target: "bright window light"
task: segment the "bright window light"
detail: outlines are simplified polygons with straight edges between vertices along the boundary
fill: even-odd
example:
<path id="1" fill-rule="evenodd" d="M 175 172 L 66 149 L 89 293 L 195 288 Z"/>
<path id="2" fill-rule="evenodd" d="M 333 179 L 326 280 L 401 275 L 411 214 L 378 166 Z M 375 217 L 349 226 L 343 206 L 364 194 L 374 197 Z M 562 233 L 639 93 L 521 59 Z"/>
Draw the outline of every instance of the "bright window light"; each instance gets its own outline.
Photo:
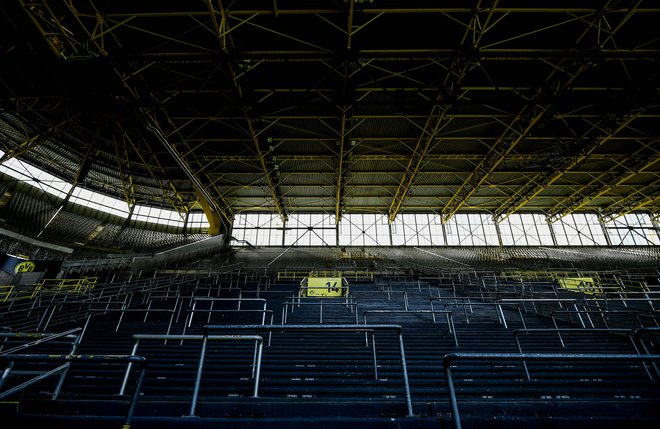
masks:
<path id="1" fill-rule="evenodd" d="M 70 190 L 72 185 L 48 173 L 15 158 L 11 158 L 0 165 L 0 172 L 8 175 L 20 181 L 28 184 L 58 198 L 65 198 Z"/>
<path id="2" fill-rule="evenodd" d="M 658 236 L 658 232 L 653 224 L 649 215 L 645 213 L 630 213 L 617 218 L 612 221 L 604 224 L 613 245 L 660 245 L 660 240 Z"/>
<path id="3" fill-rule="evenodd" d="M 191 211 L 188 216 L 188 229 L 208 229 L 210 225 L 204 212 Z"/>

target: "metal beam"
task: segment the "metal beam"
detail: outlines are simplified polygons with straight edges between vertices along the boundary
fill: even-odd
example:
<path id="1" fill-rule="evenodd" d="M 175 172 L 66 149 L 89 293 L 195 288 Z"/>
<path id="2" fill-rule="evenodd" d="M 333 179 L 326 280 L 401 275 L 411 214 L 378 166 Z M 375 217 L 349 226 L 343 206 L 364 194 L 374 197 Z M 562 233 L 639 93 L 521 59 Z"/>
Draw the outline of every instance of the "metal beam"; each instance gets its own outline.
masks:
<path id="1" fill-rule="evenodd" d="M 311 6 L 306 9 L 298 8 L 256 9 L 239 9 L 228 11 L 228 16 L 237 18 L 255 15 L 271 16 L 292 15 L 296 16 L 303 15 L 343 15 L 346 11 L 339 7 L 330 9 L 319 9 Z M 453 14 L 462 15 L 474 12 L 474 7 L 424 7 L 414 8 L 410 7 L 390 8 L 380 8 L 375 5 L 369 5 L 375 7 L 366 7 L 361 10 L 364 15 L 391 14 Z M 563 16 L 567 14 L 591 14 L 601 10 L 595 7 L 554 7 L 540 6 L 538 7 L 498 7 L 495 12 L 502 14 L 557 14 Z M 125 12 L 115 11 L 108 11 L 104 16 L 114 19 L 123 19 L 134 16 L 143 19 L 153 19 L 179 17 L 205 17 L 209 15 L 198 9 L 188 10 L 151 12 L 129 11 Z M 639 7 L 636 12 L 653 14 L 660 13 L 660 7 Z M 627 14 L 629 9 L 618 7 L 607 11 L 613 14 Z"/>
<path id="2" fill-rule="evenodd" d="M 619 201 L 611 205 L 602 211 L 603 215 L 602 218 L 605 223 L 610 222 L 626 214 L 640 210 L 644 207 L 660 199 L 660 180 L 656 180 L 655 182 Z"/>
<path id="3" fill-rule="evenodd" d="M 450 201 L 442 210 L 441 215 L 442 221 L 445 222 L 459 210 L 513 150 L 519 142 L 525 138 L 536 126 L 550 108 L 554 105 L 544 100 L 555 99 L 569 88 L 580 74 L 590 67 L 587 62 L 572 62 L 564 56 L 553 68 L 544 81 L 508 126 L 464 184 L 459 188 Z M 595 15 L 587 27 L 576 40 L 575 46 L 579 46 L 592 27 L 597 24 L 613 0 L 609 0 Z"/>
<path id="4" fill-rule="evenodd" d="M 578 210 L 593 200 L 599 197 L 610 190 L 624 183 L 636 174 L 644 171 L 652 166 L 660 160 L 660 152 L 656 148 L 660 142 L 660 138 L 656 138 L 655 140 L 639 149 L 628 158 L 619 163 L 623 170 L 613 171 L 606 172 L 591 183 L 583 187 L 572 196 L 564 200 L 554 208 L 548 212 L 548 218 L 550 222 L 554 222 L 566 215 Z"/>
<path id="5" fill-rule="evenodd" d="M 569 170 L 574 168 L 589 157 L 594 151 L 613 138 L 619 132 L 628 126 L 643 110 L 634 114 L 630 115 L 626 115 L 621 118 L 614 129 L 611 128 L 612 117 L 609 115 L 604 116 L 598 124 L 593 126 L 586 132 L 572 143 L 575 145 L 583 145 L 576 156 L 571 158 L 564 158 L 552 165 L 549 165 L 545 173 L 541 173 L 536 179 L 532 181 L 513 198 L 499 208 L 494 213 L 494 220 L 498 223 L 524 206 L 546 189 L 560 177 Z M 606 135 L 592 136 L 593 131 L 603 129 L 611 129 Z"/>
<path id="6" fill-rule="evenodd" d="M 202 155 L 197 158 L 205 162 L 219 162 L 223 163 L 230 162 L 245 163 L 250 164 L 258 162 L 258 157 L 246 155 Z M 357 154 L 353 156 L 353 162 L 396 161 L 408 161 L 411 156 L 402 154 Z M 427 154 L 426 159 L 432 161 L 464 160 L 471 161 L 477 161 L 483 159 L 486 155 L 480 154 L 445 153 L 447 154 Z M 331 155 L 278 155 L 277 159 L 281 162 L 312 161 L 329 162 L 335 160 L 337 156 Z M 625 161 L 630 155 L 623 153 L 601 153 L 592 155 L 589 159 L 606 160 Z M 512 154 L 506 159 L 509 161 L 528 161 L 538 159 L 537 156 L 518 154 Z M 296 139 L 285 139 L 289 141 Z"/>
<path id="7" fill-rule="evenodd" d="M 287 213 L 284 207 L 283 196 L 279 188 L 279 180 L 275 174 L 266 166 L 270 161 L 266 160 L 265 155 L 261 148 L 258 134 L 255 129 L 252 119 L 248 113 L 247 107 L 243 107 L 243 112 L 249 136 L 253 142 L 256 153 L 276 210 L 283 222 L 287 221 Z M 223 5 L 222 0 L 218 0 L 220 19 L 219 23 L 216 14 L 217 13 L 210 0 L 207 0 L 207 5 L 218 40 L 221 50 L 226 53 L 230 53 L 235 49 L 227 17 L 227 11 Z M 243 106 L 248 106 L 243 89 L 239 81 L 239 77 L 230 61 L 226 63 L 228 73 L 233 84 L 237 97 Z"/>
<path id="8" fill-rule="evenodd" d="M 27 137 L 26 140 L 13 147 L 8 149 L 6 153 L 0 158 L 0 164 L 10 159 L 20 156 L 43 143 L 49 139 L 59 135 L 70 123 L 74 119 L 80 115 L 76 114 L 57 124 L 52 126 L 47 130 L 30 137 Z M 6 136 L 8 140 L 12 140 L 11 136 Z"/>
<path id="9" fill-rule="evenodd" d="M 493 171 L 498 167 L 517 145 L 536 125 L 542 118 L 549 106 L 539 106 L 537 102 L 540 90 L 530 103 L 526 104 L 523 108 L 509 125 L 491 148 L 487 154 L 479 163 L 476 169 L 472 171 L 465 182 L 461 184 L 450 200 L 441 211 L 441 218 L 443 223 L 447 222 L 468 200 L 479 188 Z"/>
<path id="10" fill-rule="evenodd" d="M 286 222 L 288 216 L 284 206 L 283 196 L 279 186 L 279 180 L 273 168 L 272 170 L 268 168 L 268 163 L 274 163 L 273 159 L 267 160 L 263 151 L 262 151 L 258 135 L 255 130 L 251 119 L 246 113 L 245 118 L 250 136 L 253 140 L 259 163 L 263 172 L 276 209 L 283 222 Z"/>
<path id="11" fill-rule="evenodd" d="M 135 192 L 132 175 L 126 172 L 123 164 L 126 163 L 126 170 L 130 171 L 131 160 L 128 154 L 128 146 L 124 145 L 120 145 L 116 134 L 112 136 L 115 149 L 116 159 L 120 177 L 124 186 L 124 195 L 129 208 L 136 204 Z"/>
<path id="12" fill-rule="evenodd" d="M 209 230 L 209 235 L 218 235 L 221 231 L 221 220 L 218 216 L 222 215 L 230 223 L 230 216 L 225 210 L 215 203 L 215 199 L 211 195 L 175 147 L 165 136 L 157 125 L 151 123 L 145 114 L 145 126 L 160 142 L 165 148 L 191 182 L 198 194 L 210 225 Z"/>
<path id="13" fill-rule="evenodd" d="M 130 145 L 133 149 L 136 155 L 144 166 L 151 177 L 158 185 L 164 197 L 177 212 L 183 203 L 183 199 L 179 194 L 174 186 L 170 183 L 169 185 L 163 184 L 163 178 L 158 176 L 151 166 L 151 162 L 153 162 L 163 171 L 162 167 L 156 157 L 149 160 L 146 159 L 144 154 L 150 154 L 153 158 L 153 152 L 145 140 L 141 138 L 140 143 L 145 143 L 146 149 L 144 149 L 136 144 L 133 140 L 123 128 L 121 124 L 117 124 L 118 129 L 122 131 L 122 137 L 124 145 Z"/>
<path id="14" fill-rule="evenodd" d="M 398 214 L 408 194 L 414 183 L 416 177 L 436 137 L 442 126 L 448 123 L 445 119 L 445 115 L 451 106 L 449 105 L 435 105 L 432 109 L 425 123 L 425 126 L 409 160 L 393 199 L 388 210 L 388 222 L 392 223 Z"/>
<path id="15" fill-rule="evenodd" d="M 340 120 L 339 143 L 339 149 L 335 203 L 335 220 L 337 224 L 339 223 L 344 209 L 344 199 L 346 183 L 352 162 L 351 161 L 351 151 L 346 149 L 348 134 L 346 130 L 346 126 L 348 119 L 347 111 L 353 107 L 342 109 Z"/>
<path id="16" fill-rule="evenodd" d="M 351 160 L 352 148 L 346 151 L 347 141 L 349 138 L 350 131 L 347 131 L 347 123 L 352 119 L 353 99 L 353 93 L 354 89 L 350 84 L 350 79 L 349 60 L 348 56 L 351 52 L 352 44 L 354 17 L 354 2 L 349 0 L 348 7 L 346 31 L 341 30 L 346 34 L 346 51 L 347 55 L 344 60 L 343 69 L 343 87 L 339 94 L 342 99 L 339 100 L 338 107 L 341 113 L 339 119 L 339 147 L 337 177 L 335 201 L 335 222 L 339 225 L 344 208 L 344 202 L 345 188 L 351 166 Z"/>
<path id="17" fill-rule="evenodd" d="M 156 117 L 157 114 L 165 118 L 167 123 L 172 125 L 172 121 L 157 99 L 152 93 L 147 93 L 147 97 L 153 99 L 155 108 L 151 111 L 141 108 L 140 110 L 145 127 L 165 148 L 192 183 L 199 197 L 207 200 L 207 207 L 213 208 L 209 221 L 212 226 L 209 233 L 219 232 L 220 226 L 219 212 L 229 223 L 232 217 L 231 212 L 217 202 L 174 147 L 168 140 L 165 133 L 161 130 Z M 72 2 L 63 2 L 78 28 L 67 28 L 58 21 L 64 17 L 54 13 L 46 2 L 37 6 L 45 9 L 51 17 L 49 21 L 59 28 L 77 56 L 81 54 L 77 47 L 82 47 L 94 56 L 106 54 L 105 48 L 99 43 L 103 41 L 89 31 L 82 21 L 84 17 L 75 8 Z M 136 77 L 136 73 L 124 73 L 112 65 L 112 69 L 133 100 L 139 105 L 143 95 L 136 88 L 130 85 L 127 76 Z M 178 204 L 168 196 L 167 191 L 163 188 L 164 194 L 170 201 L 177 212 L 186 211 L 186 206 L 175 187 L 170 182 L 170 186 L 178 198 Z M 53 41 L 40 25 L 39 16 L 33 16 L 41 10 L 24 6 L 42 34 L 52 45 Z M 95 21 L 109 29 L 118 27 L 107 25 L 101 15 L 95 14 Z M 60 50 L 61 55 L 66 58 L 64 51 Z M 88 51 L 93 46 L 97 51 Z"/>
<path id="18" fill-rule="evenodd" d="M 611 115 L 606 115 L 602 117 L 599 125 L 593 127 L 583 135 L 581 139 L 577 139 L 573 144 L 578 144 L 582 141 L 588 141 L 575 158 L 562 159 L 555 165 L 548 166 L 547 172 L 540 175 L 535 180 L 531 181 L 525 190 L 495 211 L 493 217 L 496 222 L 500 222 L 508 216 L 520 209 L 554 182 L 566 171 L 573 168 L 586 159 L 599 147 L 624 128 L 646 109 L 642 109 L 633 115 L 626 115 L 615 130 L 595 139 L 591 139 L 590 132 L 595 129 L 610 129 Z M 599 28 L 600 21 L 612 2 L 609 0 L 601 9 L 576 41 L 575 46 L 579 47 L 582 41 L 592 27 Z M 569 73 L 570 77 L 560 90 L 554 92 L 555 96 L 561 94 L 575 79 L 579 74 L 588 68 L 588 63 L 581 63 L 575 73 Z M 635 11 L 636 5 L 628 9 L 624 18 L 626 21 Z M 618 27 L 609 34 L 610 39 L 622 26 Z"/>
<path id="19" fill-rule="evenodd" d="M 445 117 L 453 104 L 447 100 L 443 103 L 441 99 L 448 95 L 450 99 L 459 99 L 462 83 L 467 73 L 473 65 L 471 61 L 455 58 L 450 65 L 442 85 L 447 94 L 440 94 L 436 97 L 435 102 L 427 118 L 423 129 L 414 149 L 393 199 L 388 210 L 388 220 L 390 224 L 394 221 L 414 183 L 417 174 L 421 168 L 426 157 L 438 133 L 448 122 Z M 483 7 L 480 0 L 472 13 L 461 41 L 460 51 L 474 51 L 478 50 L 482 37 L 489 24 L 499 0 L 491 0 L 489 6 Z M 489 11 L 487 17 L 483 23 L 478 22 L 479 13 L 485 10 Z M 468 36 L 473 33 L 472 41 Z"/>

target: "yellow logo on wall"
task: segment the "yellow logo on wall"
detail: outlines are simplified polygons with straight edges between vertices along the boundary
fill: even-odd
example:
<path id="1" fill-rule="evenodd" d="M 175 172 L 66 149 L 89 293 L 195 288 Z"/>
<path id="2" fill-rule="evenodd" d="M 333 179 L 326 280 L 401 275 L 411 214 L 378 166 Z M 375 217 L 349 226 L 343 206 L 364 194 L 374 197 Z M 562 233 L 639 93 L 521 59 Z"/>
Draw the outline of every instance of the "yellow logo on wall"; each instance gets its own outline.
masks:
<path id="1" fill-rule="evenodd" d="M 14 271 L 16 274 L 21 273 L 27 272 L 31 272 L 35 270 L 35 263 L 31 261 L 25 261 L 20 263 L 15 266 Z"/>

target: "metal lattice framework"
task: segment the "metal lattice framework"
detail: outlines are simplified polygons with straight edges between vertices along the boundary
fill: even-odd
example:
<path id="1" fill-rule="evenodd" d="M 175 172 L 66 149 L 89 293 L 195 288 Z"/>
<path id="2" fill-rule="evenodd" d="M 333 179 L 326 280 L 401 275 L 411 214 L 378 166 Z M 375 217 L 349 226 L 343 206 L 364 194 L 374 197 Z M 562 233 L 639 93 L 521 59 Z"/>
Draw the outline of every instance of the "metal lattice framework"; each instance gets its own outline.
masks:
<path id="1" fill-rule="evenodd" d="M 391 223 L 400 212 L 440 212 L 444 223 L 459 211 L 486 211 L 499 221 L 520 210 L 541 212 L 555 219 L 575 211 L 600 211 L 607 220 L 638 209 L 657 213 L 660 206 L 660 98 L 660 7 L 652 0 L 550 1 L 479 0 L 444 2 L 378 0 L 258 1 L 135 2 L 127 0 L 10 0 L 0 5 L 0 92 L 1 120 L 0 148 L 7 153 L 0 161 L 19 156 L 78 184 L 136 203 L 161 205 L 183 213 L 199 203 L 215 226 L 243 211 L 271 211 L 285 220 L 290 212 L 332 212 L 338 223 L 343 213 L 386 213 Z"/>

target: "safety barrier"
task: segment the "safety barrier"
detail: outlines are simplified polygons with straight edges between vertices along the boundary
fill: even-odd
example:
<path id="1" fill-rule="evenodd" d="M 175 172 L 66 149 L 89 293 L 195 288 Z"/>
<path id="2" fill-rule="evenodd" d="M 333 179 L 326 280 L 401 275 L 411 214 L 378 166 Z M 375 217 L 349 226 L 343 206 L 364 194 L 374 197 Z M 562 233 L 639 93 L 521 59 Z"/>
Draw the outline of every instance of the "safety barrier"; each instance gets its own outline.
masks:
<path id="1" fill-rule="evenodd" d="M 285 271 L 287 270 L 277 272 L 276 277 L 278 281 L 285 280 L 300 280 L 309 276 L 322 277 L 336 277 L 339 275 L 345 278 L 355 280 L 374 280 L 374 272 L 370 271 L 353 270 L 343 271 L 312 271 L 311 273 L 308 271 Z"/>
<path id="2" fill-rule="evenodd" d="M 660 360 L 660 355 L 656 354 L 633 355 L 627 354 L 569 354 L 547 353 L 522 353 L 518 354 L 512 353 L 451 353 L 444 356 L 443 361 L 443 365 L 447 384 L 447 388 L 454 426 L 455 429 L 462 429 L 458 406 L 458 402 L 451 369 L 452 363 L 458 361 L 520 361 L 541 360 L 557 361 L 561 360 L 568 361 L 623 361 L 636 362 L 655 361 Z"/>
<path id="3" fill-rule="evenodd" d="M 82 294 L 87 292 L 95 287 L 99 277 L 84 277 L 77 279 L 44 279 L 40 282 L 36 284 L 33 292 L 31 298 L 35 298 L 40 292 L 54 292 L 65 291 L 78 294 Z"/>
<path id="4" fill-rule="evenodd" d="M 205 326 L 205 335 L 209 331 L 232 330 L 244 330 L 273 332 L 288 331 L 297 331 L 301 332 L 312 331 L 321 331 L 330 332 L 334 331 L 353 332 L 370 332 L 381 330 L 394 330 L 397 334 L 399 346 L 399 356 L 402 368 L 405 397 L 408 414 L 408 416 L 413 416 L 412 404 L 406 359 L 401 325 L 388 324 L 356 325 L 335 324 L 322 326 L 318 325 L 295 325 L 209 325 Z M 372 336 L 374 368 L 377 379 L 377 369 L 374 337 Z"/>
<path id="5" fill-rule="evenodd" d="M 444 302 L 443 306 L 446 311 L 448 306 L 454 306 L 463 307 L 465 319 L 467 323 L 470 323 L 468 315 L 468 307 L 472 313 L 472 307 L 475 306 L 494 307 L 499 322 L 507 329 L 508 325 L 501 303 L 497 302 L 458 302 L 456 300 L 453 302 Z M 527 327 L 519 305 L 516 305 L 517 312 L 522 323 L 523 327 Z M 429 300 L 431 306 L 431 310 L 434 311 L 433 301 L 435 300 L 443 302 L 446 299 L 439 299 L 435 297 L 431 297 Z"/>
<path id="6" fill-rule="evenodd" d="M 367 314 L 394 314 L 399 313 L 416 315 L 419 314 L 431 314 L 434 323 L 436 323 L 436 314 L 444 314 L 446 318 L 449 333 L 453 335 L 455 346 L 458 347 L 458 342 L 452 315 L 452 311 L 434 310 L 429 311 L 427 310 L 364 310 L 363 313 L 363 319 L 365 326 L 367 323 Z"/>
<path id="7" fill-rule="evenodd" d="M 520 343 L 520 334 L 539 334 L 548 333 L 552 334 L 556 333 L 562 348 L 566 347 L 562 333 L 567 334 L 585 335 L 592 336 L 597 333 L 616 334 L 625 335 L 629 340 L 633 349 L 637 354 L 641 354 L 640 349 L 636 341 L 635 336 L 637 330 L 631 329 L 609 328 L 596 328 L 592 329 L 570 328 L 536 328 L 532 329 L 519 329 L 512 331 L 519 353 L 523 353 L 522 347 Z M 530 374 L 526 362 L 522 361 L 527 380 L 531 380 Z M 649 379 L 654 380 L 645 362 L 643 366 L 649 378 Z M 649 354 L 647 348 L 644 353 Z"/>
<path id="8" fill-rule="evenodd" d="M 254 380 L 253 398 L 258 398 L 259 381 L 261 368 L 261 362 L 263 351 L 263 337 L 256 335 L 209 335 L 206 333 L 203 335 L 161 335 L 137 334 L 132 337 L 135 341 L 130 356 L 136 355 L 140 340 L 161 340 L 202 341 L 202 346 L 198 362 L 192 398 L 188 416 L 193 417 L 195 415 L 202 378 L 203 368 L 208 341 L 255 341 L 255 351 L 252 366 L 252 376 Z M 120 388 L 119 395 L 124 394 L 132 367 L 132 362 L 129 362 Z"/>
<path id="9" fill-rule="evenodd" d="M 6 302 L 9 298 L 14 293 L 15 287 L 14 285 L 0 285 L 0 302 Z"/>
<path id="10" fill-rule="evenodd" d="M 305 301 L 301 302 L 300 297 L 296 297 L 292 300 L 288 299 L 282 303 L 281 324 L 287 323 L 289 311 L 289 306 L 291 309 L 290 313 L 293 313 L 293 309 L 302 305 L 312 305 L 320 308 L 319 323 L 323 324 L 323 306 L 343 306 L 350 309 L 351 313 L 355 313 L 355 324 L 358 324 L 357 303 L 341 302 L 332 301 L 330 302 L 324 302 L 324 299 L 318 299 L 320 300 L 315 302 Z"/>
<path id="11" fill-rule="evenodd" d="M 29 362 L 35 362 L 64 361 L 64 364 L 53 369 L 49 370 L 34 378 L 12 388 L 0 393 L 0 399 L 7 397 L 41 381 L 54 375 L 61 374 L 65 374 L 69 367 L 70 363 L 76 361 L 99 362 L 128 362 L 131 364 L 136 364 L 140 366 L 140 372 L 138 376 L 132 396 L 129 402 L 129 407 L 121 429 L 130 429 L 142 386 L 144 381 L 146 370 L 147 361 L 144 357 L 131 355 L 106 355 L 102 356 L 94 355 L 54 355 L 32 354 L 11 354 L 9 355 L 0 355 L 0 361 L 4 362 L 13 363 L 18 361 Z"/>

